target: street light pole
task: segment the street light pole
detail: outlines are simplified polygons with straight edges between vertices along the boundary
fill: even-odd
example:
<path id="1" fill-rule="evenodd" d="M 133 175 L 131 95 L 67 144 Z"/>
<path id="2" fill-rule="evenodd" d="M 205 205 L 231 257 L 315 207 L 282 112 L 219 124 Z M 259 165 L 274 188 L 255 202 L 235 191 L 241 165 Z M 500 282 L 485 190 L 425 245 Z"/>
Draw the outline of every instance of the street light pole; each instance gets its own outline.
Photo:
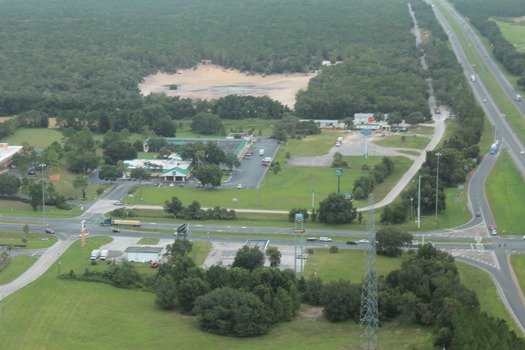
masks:
<path id="1" fill-rule="evenodd" d="M 413 202 L 414 198 L 412 196 L 410 199 L 411 208 L 410 213 L 410 219 L 414 218 L 413 217 Z"/>
<path id="2" fill-rule="evenodd" d="M 45 224 L 45 194 L 44 175 L 44 168 L 46 165 L 45 163 L 41 163 L 40 165 L 41 169 L 41 173 L 42 189 L 42 201 L 43 219 L 43 223 Z"/>
<path id="3" fill-rule="evenodd" d="M 435 214 L 435 219 L 436 223 L 438 219 L 438 198 L 439 198 L 438 194 L 439 174 L 439 164 L 440 158 L 442 155 L 442 153 L 438 153 L 440 152 L 436 153 L 437 161 L 436 180 L 436 195 Z"/>
<path id="4" fill-rule="evenodd" d="M 418 229 L 420 228 L 421 220 L 420 216 L 421 212 L 421 175 L 419 175 L 418 182 L 418 202 L 417 213 L 417 217 Z"/>

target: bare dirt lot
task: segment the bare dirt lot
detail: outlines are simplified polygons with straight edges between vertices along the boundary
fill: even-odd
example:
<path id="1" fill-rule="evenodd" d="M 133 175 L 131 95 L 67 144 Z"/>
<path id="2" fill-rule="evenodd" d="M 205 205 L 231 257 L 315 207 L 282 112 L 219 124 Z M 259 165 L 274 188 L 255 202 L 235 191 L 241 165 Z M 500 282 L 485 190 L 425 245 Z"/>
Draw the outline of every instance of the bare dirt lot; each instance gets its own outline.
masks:
<path id="1" fill-rule="evenodd" d="M 153 92 L 162 92 L 169 96 L 178 96 L 182 98 L 207 99 L 214 99 L 233 94 L 259 97 L 267 96 L 291 108 L 294 107 L 296 94 L 299 90 L 307 88 L 309 80 L 316 74 L 306 74 L 302 73 L 270 75 L 249 74 L 211 64 L 200 64 L 192 69 L 179 70 L 176 74 L 159 73 L 145 77 L 143 81 L 138 87 L 143 95 L 148 95 Z M 177 90 L 170 90 L 169 86 L 173 84 L 177 85 Z"/>

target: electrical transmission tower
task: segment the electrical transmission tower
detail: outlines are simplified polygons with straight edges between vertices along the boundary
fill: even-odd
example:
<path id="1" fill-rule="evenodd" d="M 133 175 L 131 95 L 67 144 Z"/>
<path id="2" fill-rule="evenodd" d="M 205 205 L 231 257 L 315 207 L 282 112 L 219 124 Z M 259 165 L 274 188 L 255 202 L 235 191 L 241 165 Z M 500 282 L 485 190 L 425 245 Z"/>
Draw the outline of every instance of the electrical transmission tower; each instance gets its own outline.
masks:
<path id="1" fill-rule="evenodd" d="M 374 350 L 379 348 L 378 337 L 378 310 L 377 287 L 376 258 L 376 236 L 375 227 L 374 204 L 374 197 L 371 193 L 369 200 L 368 231 L 368 239 L 370 242 L 368 248 L 365 253 L 364 268 L 362 280 L 361 308 L 360 321 L 359 350 Z"/>

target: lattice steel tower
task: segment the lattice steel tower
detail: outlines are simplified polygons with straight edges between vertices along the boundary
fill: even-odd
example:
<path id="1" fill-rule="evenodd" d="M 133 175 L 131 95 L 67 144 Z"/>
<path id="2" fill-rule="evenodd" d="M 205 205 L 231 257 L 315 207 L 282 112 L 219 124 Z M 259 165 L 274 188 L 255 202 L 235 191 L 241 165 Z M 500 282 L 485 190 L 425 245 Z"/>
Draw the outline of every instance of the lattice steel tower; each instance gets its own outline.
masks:
<path id="1" fill-rule="evenodd" d="M 378 310 L 377 287 L 376 258 L 376 237 L 375 226 L 374 203 L 374 197 L 372 193 L 369 198 L 368 235 L 369 245 L 365 253 L 364 264 L 364 268 L 362 280 L 361 309 L 360 322 L 359 350 L 374 350 L 379 348 L 378 337 Z"/>

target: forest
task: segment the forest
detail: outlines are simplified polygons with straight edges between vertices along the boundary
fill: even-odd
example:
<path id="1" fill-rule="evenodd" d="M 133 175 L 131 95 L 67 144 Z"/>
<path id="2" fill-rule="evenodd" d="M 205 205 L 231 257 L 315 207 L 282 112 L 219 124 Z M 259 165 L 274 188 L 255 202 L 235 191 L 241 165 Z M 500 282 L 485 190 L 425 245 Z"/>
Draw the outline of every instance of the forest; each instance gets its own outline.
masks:
<path id="1" fill-rule="evenodd" d="M 86 126 L 93 131 L 102 132 L 126 128 L 132 132 L 144 132 L 144 125 L 150 125 L 153 133 L 165 130 L 165 120 L 187 118 L 207 109 L 221 110 L 223 115 L 236 115 L 235 111 L 177 98 L 162 102 L 162 97 L 143 99 L 136 86 L 145 76 L 160 71 L 174 72 L 178 69 L 192 67 L 203 59 L 211 59 L 216 64 L 245 71 L 260 73 L 307 72 L 320 70 L 322 60 L 345 61 L 344 65 L 337 65 L 320 76 L 302 96 L 296 109 L 299 118 L 343 119 L 357 111 L 419 113 L 427 118 L 426 93 L 415 51 L 411 20 L 405 2 L 399 0 L 374 2 L 333 0 L 279 1 L 226 0 L 219 3 L 200 0 L 190 2 L 161 0 L 157 1 L 55 1 L 7 0 L 0 4 L 2 54 L 0 58 L 0 115 L 10 115 L 37 110 L 58 119 L 60 126 L 78 129 Z M 284 107 L 266 107 L 270 114 Z M 160 120 L 155 126 L 151 122 L 152 116 Z"/>

